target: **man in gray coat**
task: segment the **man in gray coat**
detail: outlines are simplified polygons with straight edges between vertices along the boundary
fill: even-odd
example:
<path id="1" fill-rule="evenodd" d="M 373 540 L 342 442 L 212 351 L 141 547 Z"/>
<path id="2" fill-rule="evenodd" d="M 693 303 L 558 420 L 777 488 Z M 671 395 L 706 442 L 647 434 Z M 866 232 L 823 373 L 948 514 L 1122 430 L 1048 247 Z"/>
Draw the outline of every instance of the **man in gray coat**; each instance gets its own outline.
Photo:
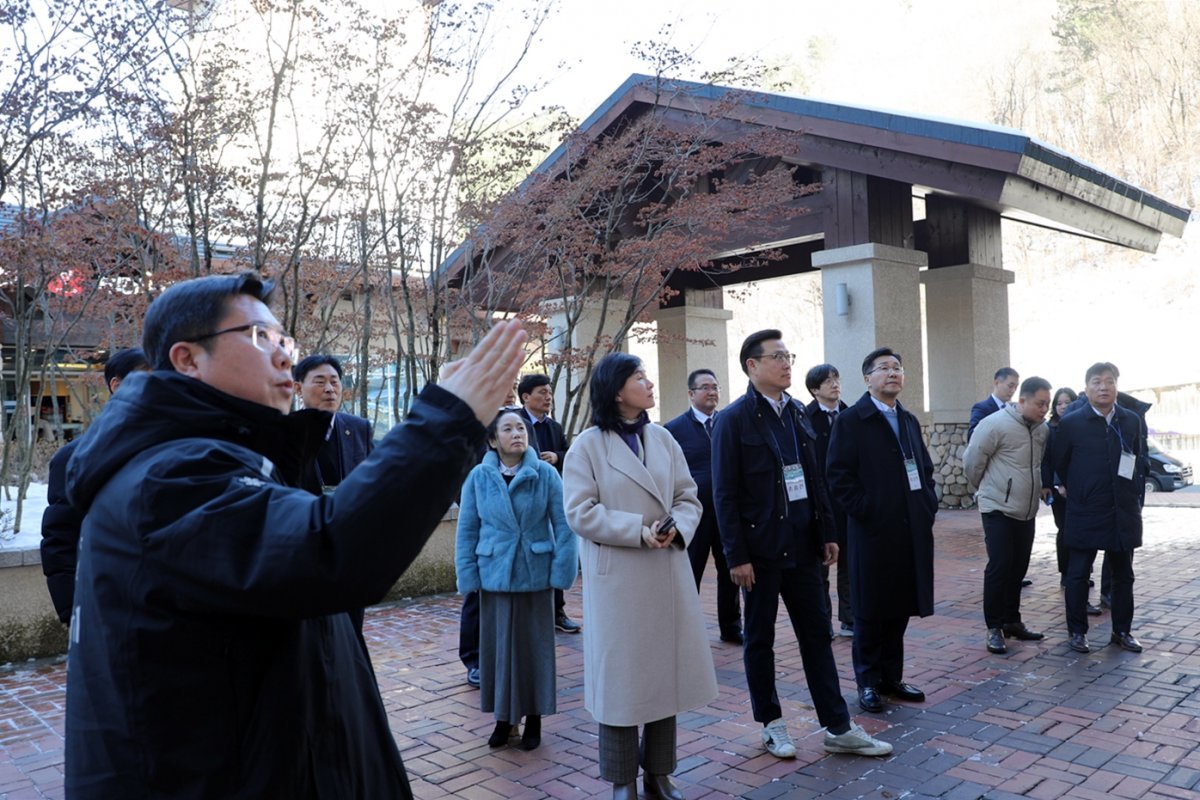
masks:
<path id="1" fill-rule="evenodd" d="M 1049 488 L 1043 488 L 1040 469 L 1048 435 L 1045 417 L 1049 407 L 1051 385 L 1041 377 L 1030 377 L 1021 384 L 1018 402 L 986 417 L 980 422 L 964 454 L 964 467 L 969 482 L 978 488 L 976 497 L 982 516 L 988 560 L 984 575 L 984 613 L 987 630 L 986 648 L 994 654 L 1007 653 L 1005 638 L 1040 641 L 1045 635 L 1030 630 L 1022 621 L 1020 610 L 1021 582 L 1030 561 L 1039 501 L 1049 496 Z"/>

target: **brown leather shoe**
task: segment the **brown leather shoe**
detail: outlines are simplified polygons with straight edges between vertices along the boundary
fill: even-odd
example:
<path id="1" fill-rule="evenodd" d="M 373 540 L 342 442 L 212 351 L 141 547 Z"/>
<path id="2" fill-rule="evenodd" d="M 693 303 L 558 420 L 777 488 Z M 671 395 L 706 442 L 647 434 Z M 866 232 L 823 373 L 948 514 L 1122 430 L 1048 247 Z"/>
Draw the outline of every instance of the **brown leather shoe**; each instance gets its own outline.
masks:
<path id="1" fill-rule="evenodd" d="M 670 781 L 669 776 L 646 773 L 643 777 L 643 786 L 646 796 L 652 798 L 661 798 L 665 800 L 685 800 L 683 793 Z"/>

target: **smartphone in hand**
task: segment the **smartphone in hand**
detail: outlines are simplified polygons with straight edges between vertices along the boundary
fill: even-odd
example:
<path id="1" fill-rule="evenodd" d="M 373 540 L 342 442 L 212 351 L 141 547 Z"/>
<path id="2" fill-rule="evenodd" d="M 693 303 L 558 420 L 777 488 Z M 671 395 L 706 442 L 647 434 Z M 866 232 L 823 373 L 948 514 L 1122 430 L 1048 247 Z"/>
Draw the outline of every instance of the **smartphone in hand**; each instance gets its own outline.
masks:
<path id="1" fill-rule="evenodd" d="M 675 522 L 671 514 L 667 513 L 664 517 L 659 520 L 656 536 L 663 538 L 669 533 L 671 529 L 675 527 Z"/>

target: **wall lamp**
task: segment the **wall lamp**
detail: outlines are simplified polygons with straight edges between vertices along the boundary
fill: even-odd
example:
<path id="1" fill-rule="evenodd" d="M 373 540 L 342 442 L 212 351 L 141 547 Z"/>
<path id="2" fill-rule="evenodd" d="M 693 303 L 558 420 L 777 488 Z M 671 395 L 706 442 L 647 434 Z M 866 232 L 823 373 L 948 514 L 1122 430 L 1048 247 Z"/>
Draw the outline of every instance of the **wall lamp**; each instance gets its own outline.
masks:
<path id="1" fill-rule="evenodd" d="M 835 294 L 834 303 L 836 315 L 843 317 L 848 316 L 851 302 L 846 283 L 839 283 L 835 285 Z"/>

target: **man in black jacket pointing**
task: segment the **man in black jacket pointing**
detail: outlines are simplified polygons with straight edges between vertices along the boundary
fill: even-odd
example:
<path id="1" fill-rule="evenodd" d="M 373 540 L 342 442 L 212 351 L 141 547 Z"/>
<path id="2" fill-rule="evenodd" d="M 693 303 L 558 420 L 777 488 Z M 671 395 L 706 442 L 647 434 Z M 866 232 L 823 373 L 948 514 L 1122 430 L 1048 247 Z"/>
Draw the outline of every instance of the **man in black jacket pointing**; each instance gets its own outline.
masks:
<path id="1" fill-rule="evenodd" d="M 516 324 L 499 323 L 465 359 L 444 369 L 442 384 L 427 386 L 409 414 L 330 496 L 316 496 L 295 485 L 329 425 L 327 411 L 287 415 L 293 391 L 293 345 L 267 306 L 271 287 L 251 275 L 206 277 L 175 285 L 153 301 L 146 318 L 142 346 L 155 372 L 131 377 L 96 421 L 66 469 L 70 501 L 85 514 L 70 644 L 66 720 L 66 793 L 71 798 L 313 798 L 336 797 L 411 798 L 411 793 L 368 662 L 345 612 L 378 601 L 419 552 L 453 498 L 485 433 L 481 420 L 490 419 L 520 367 L 524 334 Z"/>

